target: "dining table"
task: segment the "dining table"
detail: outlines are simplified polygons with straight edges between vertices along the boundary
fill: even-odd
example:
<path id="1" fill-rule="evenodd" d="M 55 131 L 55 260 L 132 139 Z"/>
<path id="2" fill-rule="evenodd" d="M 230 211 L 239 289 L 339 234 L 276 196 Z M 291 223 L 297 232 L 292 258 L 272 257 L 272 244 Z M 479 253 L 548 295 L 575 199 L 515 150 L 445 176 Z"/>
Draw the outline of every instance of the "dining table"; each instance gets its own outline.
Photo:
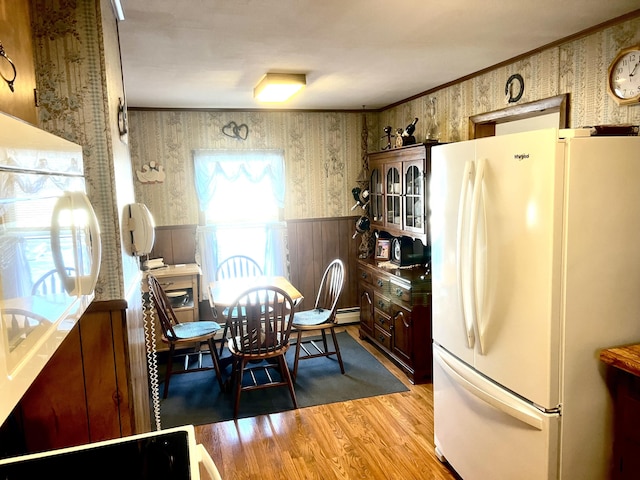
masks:
<path id="1" fill-rule="evenodd" d="M 216 280 L 209 283 L 208 287 L 209 295 L 209 302 L 212 310 L 219 321 L 227 321 L 223 317 L 222 313 L 225 308 L 233 306 L 242 293 L 251 288 L 263 286 L 275 286 L 286 292 L 290 297 L 293 302 L 294 307 L 300 304 L 304 297 L 291 283 L 285 276 L 256 276 L 254 277 L 236 277 Z M 230 365 L 232 358 L 229 356 L 219 358 L 220 365 L 223 370 Z M 224 383 L 228 389 L 228 381 Z"/>
<path id="2" fill-rule="evenodd" d="M 263 286 L 274 286 L 279 288 L 286 292 L 292 299 L 294 306 L 300 305 L 304 297 L 291 283 L 285 276 L 256 276 L 254 277 L 239 277 L 216 280 L 209 283 L 209 301 L 213 311 L 221 310 L 234 304 L 240 295 L 245 291 L 251 288 Z"/>

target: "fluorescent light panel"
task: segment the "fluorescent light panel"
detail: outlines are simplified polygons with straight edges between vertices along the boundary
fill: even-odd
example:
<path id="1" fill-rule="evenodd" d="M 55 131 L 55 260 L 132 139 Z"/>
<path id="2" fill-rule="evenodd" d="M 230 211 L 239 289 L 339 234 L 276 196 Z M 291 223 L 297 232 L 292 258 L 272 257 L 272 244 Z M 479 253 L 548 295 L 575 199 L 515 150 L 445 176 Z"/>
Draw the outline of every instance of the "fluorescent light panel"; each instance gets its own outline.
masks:
<path id="1" fill-rule="evenodd" d="M 267 73 L 254 89 L 254 98 L 263 102 L 284 102 L 306 85 L 306 76 L 302 74 Z"/>

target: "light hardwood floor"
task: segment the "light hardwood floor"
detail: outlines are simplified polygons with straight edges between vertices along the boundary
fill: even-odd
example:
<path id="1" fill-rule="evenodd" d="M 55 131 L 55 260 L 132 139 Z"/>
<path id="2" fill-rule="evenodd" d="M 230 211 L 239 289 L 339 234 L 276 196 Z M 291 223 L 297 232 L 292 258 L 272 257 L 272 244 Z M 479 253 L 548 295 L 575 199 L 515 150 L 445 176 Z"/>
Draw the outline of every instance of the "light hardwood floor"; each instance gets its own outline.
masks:
<path id="1" fill-rule="evenodd" d="M 348 333 L 363 345 L 408 387 L 410 391 L 325 405 L 304 408 L 275 414 L 205 425 L 196 427 L 197 441 L 203 444 L 216 464 L 224 480 L 319 479 L 449 480 L 457 478 L 435 457 L 433 441 L 433 393 L 431 384 L 413 386 L 397 367 L 370 344 L 359 339 L 356 326 L 346 326 Z"/>

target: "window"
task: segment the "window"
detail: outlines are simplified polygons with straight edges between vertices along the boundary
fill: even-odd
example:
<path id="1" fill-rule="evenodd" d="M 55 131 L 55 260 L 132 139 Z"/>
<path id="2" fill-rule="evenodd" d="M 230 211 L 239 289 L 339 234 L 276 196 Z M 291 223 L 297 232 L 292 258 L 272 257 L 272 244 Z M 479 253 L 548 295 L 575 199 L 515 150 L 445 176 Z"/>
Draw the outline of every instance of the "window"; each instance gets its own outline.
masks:
<path id="1" fill-rule="evenodd" d="M 196 189 L 204 222 L 198 229 L 198 259 L 203 271 L 203 281 L 207 283 L 214 279 L 216 266 L 227 257 L 234 255 L 246 255 L 255 259 L 267 275 L 285 275 L 285 251 L 284 242 L 285 224 L 279 220 L 284 206 L 284 159 L 281 151 L 233 151 L 199 150 L 194 152 L 194 165 Z"/>

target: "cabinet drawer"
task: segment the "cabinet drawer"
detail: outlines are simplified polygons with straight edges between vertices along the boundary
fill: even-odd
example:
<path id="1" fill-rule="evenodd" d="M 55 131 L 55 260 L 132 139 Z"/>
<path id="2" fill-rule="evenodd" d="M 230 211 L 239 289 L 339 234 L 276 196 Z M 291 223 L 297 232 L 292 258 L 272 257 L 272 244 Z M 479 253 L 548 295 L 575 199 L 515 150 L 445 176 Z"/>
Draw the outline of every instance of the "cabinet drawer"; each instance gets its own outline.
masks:
<path id="1" fill-rule="evenodd" d="M 375 326 L 376 328 L 384 331 L 390 334 L 391 332 L 391 320 L 390 316 L 379 311 L 375 310 L 374 318 Z"/>
<path id="2" fill-rule="evenodd" d="M 387 332 L 379 328 L 377 324 L 376 324 L 374 333 L 376 341 L 380 343 L 383 347 L 389 350 L 391 349 L 391 335 Z"/>
<path id="3" fill-rule="evenodd" d="M 390 294 L 391 298 L 402 300 L 400 301 L 411 303 L 412 291 L 410 284 L 406 285 L 391 281 L 390 284 Z"/>
<path id="4" fill-rule="evenodd" d="M 371 271 L 365 268 L 359 267 L 358 270 L 358 279 L 362 282 L 369 284 L 373 284 L 373 276 Z"/>
<path id="5" fill-rule="evenodd" d="M 166 291 L 177 290 L 181 289 L 192 288 L 194 280 L 192 276 L 175 276 L 177 277 L 165 278 L 158 278 L 158 281 L 162 287 Z"/>
<path id="6" fill-rule="evenodd" d="M 380 294 L 378 291 L 374 291 L 374 307 L 379 310 L 387 314 L 391 314 L 391 302 L 389 298 Z"/>
<path id="7" fill-rule="evenodd" d="M 376 274 L 374 272 L 373 279 L 373 284 L 376 289 L 384 293 L 388 293 L 389 291 L 389 285 L 390 283 L 387 277 L 387 276 Z"/>

